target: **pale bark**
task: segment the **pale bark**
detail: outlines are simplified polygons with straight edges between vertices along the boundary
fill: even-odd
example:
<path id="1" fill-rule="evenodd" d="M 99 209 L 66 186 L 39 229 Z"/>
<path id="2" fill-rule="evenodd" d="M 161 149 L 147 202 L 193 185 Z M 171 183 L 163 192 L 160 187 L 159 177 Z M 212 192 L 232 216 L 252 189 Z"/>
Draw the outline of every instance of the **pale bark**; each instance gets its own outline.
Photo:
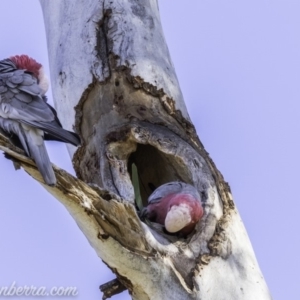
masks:
<path id="1" fill-rule="evenodd" d="M 40 0 L 44 14 L 47 35 L 53 94 L 59 116 L 64 126 L 71 129 L 73 124 L 84 142 L 73 157 L 73 149 L 69 148 L 79 180 L 55 167 L 58 183 L 56 187 L 43 186 L 65 205 L 99 256 L 116 274 L 118 278 L 130 291 L 134 299 L 250 299 L 266 300 L 271 298 L 255 257 L 250 241 L 232 199 L 229 187 L 202 146 L 188 115 L 161 28 L 157 2 L 152 0 L 97 1 L 93 0 L 59 1 Z M 130 166 L 132 162 L 136 163 L 144 187 L 141 192 L 144 201 L 151 192 L 146 183 L 151 182 L 157 186 L 168 181 L 179 180 L 187 182 L 197 187 L 202 196 L 205 213 L 194 234 L 185 240 L 165 235 L 153 224 L 145 224 L 139 220 L 134 205 L 134 193 L 130 178 Z M 29 174 L 41 182 L 41 177 L 30 160 L 1 137 L 0 148 L 15 157 Z"/>

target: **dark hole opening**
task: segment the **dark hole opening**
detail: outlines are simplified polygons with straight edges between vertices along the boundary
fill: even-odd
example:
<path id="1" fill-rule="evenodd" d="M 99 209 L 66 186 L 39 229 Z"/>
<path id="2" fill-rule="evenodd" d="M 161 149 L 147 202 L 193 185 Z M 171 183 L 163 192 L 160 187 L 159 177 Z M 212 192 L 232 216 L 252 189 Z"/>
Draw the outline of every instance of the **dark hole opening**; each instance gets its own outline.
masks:
<path id="1" fill-rule="evenodd" d="M 154 147 L 149 145 L 138 144 L 136 151 L 131 154 L 128 160 L 128 170 L 132 180 L 132 166 L 133 162 L 136 165 L 138 173 L 139 185 L 141 197 L 143 202 L 143 206 L 147 206 L 147 200 L 150 195 L 154 189 L 165 183 L 173 181 L 183 181 L 188 183 L 191 181 L 190 176 L 188 169 L 182 161 L 177 157 L 172 155 L 166 154 L 160 151 Z"/>

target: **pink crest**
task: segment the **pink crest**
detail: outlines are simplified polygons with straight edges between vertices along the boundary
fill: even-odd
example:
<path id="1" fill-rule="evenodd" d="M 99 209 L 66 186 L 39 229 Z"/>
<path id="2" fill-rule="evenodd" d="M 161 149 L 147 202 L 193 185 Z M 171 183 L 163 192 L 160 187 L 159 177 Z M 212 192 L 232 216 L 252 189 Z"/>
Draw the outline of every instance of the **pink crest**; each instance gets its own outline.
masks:
<path id="1" fill-rule="evenodd" d="M 34 74 L 34 75 L 38 80 L 39 72 L 39 71 L 42 66 L 42 65 L 32 58 L 26 55 L 18 55 L 10 57 L 10 60 L 15 64 L 18 69 L 25 69 L 30 72 Z"/>

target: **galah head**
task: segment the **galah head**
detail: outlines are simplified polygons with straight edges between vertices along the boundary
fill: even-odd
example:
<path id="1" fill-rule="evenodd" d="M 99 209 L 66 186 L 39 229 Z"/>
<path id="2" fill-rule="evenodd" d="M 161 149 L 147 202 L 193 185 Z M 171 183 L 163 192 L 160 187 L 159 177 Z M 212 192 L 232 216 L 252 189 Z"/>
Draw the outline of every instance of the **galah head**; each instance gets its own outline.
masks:
<path id="1" fill-rule="evenodd" d="M 197 223 L 203 215 L 203 210 L 199 193 L 193 186 L 182 182 L 170 182 L 159 187 L 151 194 L 148 200 L 148 205 L 145 210 L 144 215 L 151 221 L 164 225 L 165 229 L 170 233 L 179 233 L 184 236 L 187 235 L 193 231 Z"/>
<path id="2" fill-rule="evenodd" d="M 16 55 L 9 58 L 15 65 L 18 69 L 27 70 L 27 71 L 32 73 L 34 77 L 38 80 L 38 84 L 42 90 L 44 95 L 47 91 L 49 86 L 49 82 L 47 77 L 44 72 L 43 66 L 35 60 L 27 55 Z"/>

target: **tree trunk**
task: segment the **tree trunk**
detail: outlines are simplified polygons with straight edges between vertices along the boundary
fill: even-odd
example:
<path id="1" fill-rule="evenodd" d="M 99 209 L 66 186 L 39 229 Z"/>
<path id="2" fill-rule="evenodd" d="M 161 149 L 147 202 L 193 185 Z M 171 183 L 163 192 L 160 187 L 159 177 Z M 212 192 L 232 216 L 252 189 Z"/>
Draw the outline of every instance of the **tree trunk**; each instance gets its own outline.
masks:
<path id="1" fill-rule="evenodd" d="M 58 183 L 56 187 L 43 186 L 65 205 L 99 256 L 115 273 L 118 279 L 129 291 L 134 299 L 233 299 L 271 299 L 244 227 L 233 202 L 229 187 L 203 147 L 189 118 L 163 34 L 156 0 L 142 0 L 106 1 L 100 0 L 54 1 L 40 0 L 44 15 L 47 35 L 53 94 L 60 119 L 66 129 L 74 126 L 82 139 L 82 145 L 75 153 L 73 148 L 68 148 L 79 180 L 55 167 Z M 179 180 L 189 183 L 196 187 L 201 195 L 204 208 L 204 216 L 197 225 L 194 233 L 186 239 L 166 235 L 154 224 L 140 222 L 134 203 L 135 197 L 131 178 L 133 162 L 138 170 L 142 200 L 145 206 L 151 191 L 149 183 L 157 187 L 164 183 Z M 30 160 L 24 157 L 20 151 L 8 143 L 7 139 L 0 137 L 1 148 L 13 155 L 31 175 L 41 181 L 39 174 Z"/>

